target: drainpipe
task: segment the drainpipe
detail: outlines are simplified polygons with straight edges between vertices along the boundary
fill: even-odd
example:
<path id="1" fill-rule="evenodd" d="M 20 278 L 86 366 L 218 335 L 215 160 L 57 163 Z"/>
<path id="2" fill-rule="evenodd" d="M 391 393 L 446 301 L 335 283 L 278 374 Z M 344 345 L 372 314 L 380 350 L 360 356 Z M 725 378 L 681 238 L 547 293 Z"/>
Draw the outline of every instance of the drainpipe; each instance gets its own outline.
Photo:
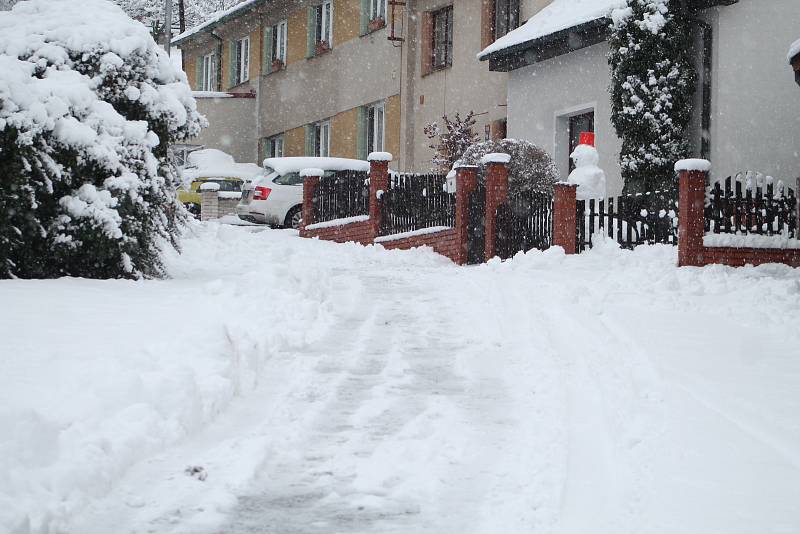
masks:
<path id="1" fill-rule="evenodd" d="M 703 42 L 702 53 L 702 97 L 701 120 L 701 158 L 706 159 L 710 159 L 711 153 L 711 129 L 712 111 L 711 107 L 712 101 L 713 54 L 714 38 L 712 26 L 708 23 L 699 19 L 695 18 L 695 24 L 701 29 Z"/>
<path id="2" fill-rule="evenodd" d="M 223 79 L 222 74 L 222 57 L 224 49 L 223 46 L 223 39 L 219 36 L 218 36 L 213 29 L 209 34 L 218 42 L 217 49 L 217 57 L 218 59 L 216 69 L 217 86 L 220 91 L 223 87 L 222 83 Z"/>

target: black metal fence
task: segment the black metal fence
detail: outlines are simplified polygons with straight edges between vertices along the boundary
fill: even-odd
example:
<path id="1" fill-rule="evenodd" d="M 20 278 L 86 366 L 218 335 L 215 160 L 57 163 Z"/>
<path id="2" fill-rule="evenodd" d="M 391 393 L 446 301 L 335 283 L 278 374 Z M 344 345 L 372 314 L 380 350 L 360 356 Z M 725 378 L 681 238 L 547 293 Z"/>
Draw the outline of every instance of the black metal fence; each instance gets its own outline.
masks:
<path id="1" fill-rule="evenodd" d="M 664 191 L 658 191 L 622 196 L 600 200 L 581 200 L 577 201 L 576 225 L 578 253 L 592 247 L 592 235 L 600 232 L 615 240 L 623 247 L 631 249 L 643 244 L 669 244 L 678 246 L 678 189 Z"/>
<path id="2" fill-rule="evenodd" d="M 723 186 L 719 181 L 707 190 L 705 212 L 705 231 L 718 234 L 738 234 L 781 235 L 791 238 L 797 238 L 797 199 L 793 189 L 786 187 L 780 180 L 776 183 L 771 177 L 749 172 L 726 178 Z"/>
<path id="3" fill-rule="evenodd" d="M 381 235 L 390 235 L 438 226 L 451 227 L 455 225 L 455 192 L 449 192 L 445 175 L 429 174 L 420 175 L 412 174 L 392 174 L 389 178 L 389 188 L 381 194 Z"/>
<path id="4" fill-rule="evenodd" d="M 545 250 L 551 246 L 553 235 L 553 196 L 549 193 L 529 191 L 509 195 L 508 200 L 497 209 L 495 252 L 502 259 L 507 259 L 519 252 L 526 252 L 533 249 Z"/>
<path id="5" fill-rule="evenodd" d="M 329 176 L 322 177 L 313 197 L 313 203 L 315 211 L 314 221 L 317 223 L 356 216 L 367 215 L 369 211 L 369 173 L 356 171 L 338 171 Z"/>

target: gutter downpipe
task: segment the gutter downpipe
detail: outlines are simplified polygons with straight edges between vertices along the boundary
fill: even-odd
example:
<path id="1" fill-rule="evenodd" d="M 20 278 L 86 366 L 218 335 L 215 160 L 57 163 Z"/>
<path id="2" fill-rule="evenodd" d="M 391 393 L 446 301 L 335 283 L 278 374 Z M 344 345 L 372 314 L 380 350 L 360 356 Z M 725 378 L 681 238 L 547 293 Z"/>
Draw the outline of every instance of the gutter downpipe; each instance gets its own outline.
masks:
<path id="1" fill-rule="evenodd" d="M 702 74 L 703 78 L 702 91 L 701 126 L 701 158 L 706 159 L 710 159 L 711 153 L 711 129 L 712 111 L 711 106 L 712 102 L 713 76 L 713 58 L 714 36 L 712 25 L 696 17 L 694 22 L 701 29 L 703 46 L 702 51 Z"/>

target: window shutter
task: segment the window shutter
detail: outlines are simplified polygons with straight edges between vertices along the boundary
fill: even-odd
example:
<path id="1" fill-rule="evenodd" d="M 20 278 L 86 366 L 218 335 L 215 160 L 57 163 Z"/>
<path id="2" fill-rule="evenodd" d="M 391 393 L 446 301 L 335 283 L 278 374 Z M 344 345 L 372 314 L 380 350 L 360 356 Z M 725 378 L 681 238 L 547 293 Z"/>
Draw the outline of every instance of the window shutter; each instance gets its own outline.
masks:
<path id="1" fill-rule="evenodd" d="M 314 156 L 315 143 L 314 134 L 314 125 L 309 124 L 304 126 L 305 132 L 305 156 L 309 157 Z"/>
<path id="2" fill-rule="evenodd" d="M 368 155 L 367 152 L 367 108 L 363 106 L 358 107 L 357 142 L 357 159 L 366 160 Z"/>
<path id="3" fill-rule="evenodd" d="M 306 58 L 314 57 L 315 53 L 316 39 L 316 28 L 317 20 L 315 7 L 308 7 L 307 23 L 308 27 L 307 38 L 307 47 Z"/>
<path id="4" fill-rule="evenodd" d="M 228 71 L 229 75 L 228 79 L 229 83 L 229 89 L 237 85 L 236 75 L 237 73 L 237 45 L 236 41 L 230 41 L 229 46 L 229 67 Z"/>
<path id="5" fill-rule="evenodd" d="M 370 0 L 361 0 L 360 5 L 361 3 L 360 22 L 360 35 L 365 35 L 369 32 L 370 12 Z"/>
<path id="6" fill-rule="evenodd" d="M 204 60 L 203 56 L 198 56 L 195 60 L 195 90 L 209 90 L 210 88 L 204 87 L 203 82 L 204 74 L 203 70 L 203 66 Z"/>
<path id="7" fill-rule="evenodd" d="M 263 37 L 263 71 L 268 74 L 272 72 L 273 41 L 273 29 L 270 25 L 264 28 Z"/>

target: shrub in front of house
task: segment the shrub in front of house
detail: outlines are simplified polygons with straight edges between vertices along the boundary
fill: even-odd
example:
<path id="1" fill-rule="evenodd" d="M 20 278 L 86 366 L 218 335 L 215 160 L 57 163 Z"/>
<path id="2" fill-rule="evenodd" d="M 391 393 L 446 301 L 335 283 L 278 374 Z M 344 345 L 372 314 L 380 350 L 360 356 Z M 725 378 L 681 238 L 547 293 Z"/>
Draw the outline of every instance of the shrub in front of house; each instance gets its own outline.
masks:
<path id="1" fill-rule="evenodd" d="M 145 27 L 129 18 L 120 8 L 104 0 L 83 0 L 81 10 L 75 10 L 74 0 L 31 0 L 18 4 L 13 11 L 0 13 L 0 164 L 0 277 L 45 278 L 64 276 L 102 278 L 162 276 L 161 254 L 164 246 L 177 246 L 180 227 L 185 215 L 176 198 L 177 170 L 168 157 L 167 145 L 197 135 L 205 121 L 198 113 L 184 74 L 171 63 L 165 52 L 158 47 Z"/>
<path id="2" fill-rule="evenodd" d="M 509 193 L 528 191 L 551 191 L 553 186 L 559 179 L 559 172 L 552 158 L 546 151 L 534 144 L 524 140 L 504 139 L 497 141 L 486 141 L 473 144 L 464 152 L 459 163 L 470 165 L 480 165 L 481 157 L 493 153 L 502 153 L 509 154 L 511 158 L 509 165 Z"/>

